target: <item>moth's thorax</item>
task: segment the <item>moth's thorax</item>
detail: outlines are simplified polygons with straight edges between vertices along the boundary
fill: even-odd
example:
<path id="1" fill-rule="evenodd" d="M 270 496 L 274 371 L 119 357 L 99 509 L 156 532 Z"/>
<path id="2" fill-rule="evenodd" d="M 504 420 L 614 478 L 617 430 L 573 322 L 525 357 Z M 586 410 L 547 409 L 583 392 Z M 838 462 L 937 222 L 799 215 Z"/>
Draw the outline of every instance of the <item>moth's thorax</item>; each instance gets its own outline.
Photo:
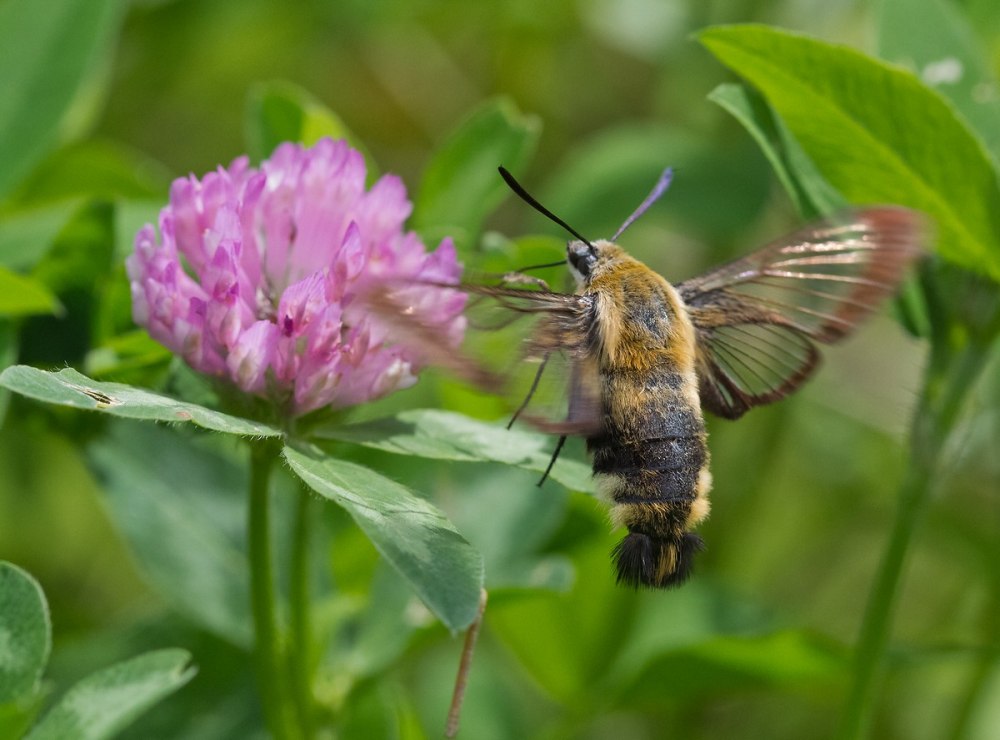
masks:
<path id="1" fill-rule="evenodd" d="M 593 297 L 595 322 L 602 366 L 645 370 L 666 365 L 685 376 L 694 373 L 695 334 L 682 299 L 672 285 L 658 274 L 613 243 L 599 240 L 593 243 L 593 251 L 584 242 L 573 242 L 569 244 L 570 266 L 580 285 L 579 292 Z M 580 256 L 575 262 L 590 271 L 582 276 L 572 258 L 574 248 Z M 585 252 L 594 255 L 588 263 Z"/>

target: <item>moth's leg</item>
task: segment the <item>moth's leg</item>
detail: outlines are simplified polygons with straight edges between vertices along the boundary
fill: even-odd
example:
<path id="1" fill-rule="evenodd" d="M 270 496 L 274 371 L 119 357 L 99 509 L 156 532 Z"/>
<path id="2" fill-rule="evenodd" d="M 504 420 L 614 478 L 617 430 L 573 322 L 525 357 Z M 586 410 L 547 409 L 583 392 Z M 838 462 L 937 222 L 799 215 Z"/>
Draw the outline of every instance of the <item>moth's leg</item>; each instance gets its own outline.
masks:
<path id="1" fill-rule="evenodd" d="M 550 461 L 542 477 L 538 482 L 537 486 L 541 487 L 549 475 L 555 463 L 559 456 L 567 438 L 566 434 L 559 437 L 557 444 Z"/>
<path id="2" fill-rule="evenodd" d="M 543 357 L 529 390 L 527 395 L 510 420 L 507 426 L 508 431 L 520 415 L 525 409 L 536 391 L 550 355 L 547 352 Z"/>
<path id="3" fill-rule="evenodd" d="M 503 275 L 501 279 L 501 284 L 503 287 L 522 286 L 532 286 L 548 292 L 550 289 L 547 282 L 540 278 L 528 275 L 518 272 L 508 272 Z"/>

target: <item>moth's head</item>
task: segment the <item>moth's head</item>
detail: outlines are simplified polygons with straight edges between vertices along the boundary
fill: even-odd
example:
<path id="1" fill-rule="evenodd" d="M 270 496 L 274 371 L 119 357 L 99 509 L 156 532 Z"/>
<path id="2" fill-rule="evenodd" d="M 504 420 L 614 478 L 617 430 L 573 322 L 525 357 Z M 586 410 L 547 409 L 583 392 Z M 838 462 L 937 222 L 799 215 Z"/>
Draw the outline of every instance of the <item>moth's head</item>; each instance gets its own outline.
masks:
<path id="1" fill-rule="evenodd" d="M 596 274 L 600 272 L 616 260 L 624 256 L 624 251 L 614 243 L 606 240 L 587 242 L 580 240 L 572 240 L 567 245 L 567 262 L 571 272 L 579 287 L 589 283 Z"/>

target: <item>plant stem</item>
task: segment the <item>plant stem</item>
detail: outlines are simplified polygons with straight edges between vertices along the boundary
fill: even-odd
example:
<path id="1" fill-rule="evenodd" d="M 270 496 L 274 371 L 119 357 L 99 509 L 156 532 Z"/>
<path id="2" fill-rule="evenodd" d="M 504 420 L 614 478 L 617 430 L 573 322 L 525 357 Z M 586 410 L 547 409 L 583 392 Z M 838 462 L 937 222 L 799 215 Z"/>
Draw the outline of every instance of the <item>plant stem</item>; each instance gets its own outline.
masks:
<path id="1" fill-rule="evenodd" d="M 481 589 L 479 608 L 475 618 L 468 628 L 461 657 L 460 664 L 447 719 L 445 738 L 456 738 L 458 734 L 461 711 L 467 685 L 473 653 L 478 637 L 487 603 L 488 595 L 486 589 Z"/>
<path id="2" fill-rule="evenodd" d="M 251 470 L 249 486 L 248 545 L 252 610 L 254 622 L 255 645 L 254 650 L 258 682 L 265 721 L 273 737 L 280 740 L 298 737 L 288 703 L 288 689 L 283 679 L 286 674 L 283 669 L 282 652 L 276 617 L 276 602 L 271 545 L 269 488 L 270 475 L 279 450 L 273 443 L 256 441 L 251 443 Z"/>
<path id="3" fill-rule="evenodd" d="M 899 503 L 891 534 L 870 594 L 863 619 L 856 655 L 852 686 L 841 727 L 840 738 L 855 740 L 868 735 L 873 718 L 874 701 L 878 690 L 878 680 L 887 646 L 892 619 L 898 598 L 902 573 L 913 536 L 931 493 L 938 461 L 966 397 L 988 358 L 987 348 L 971 341 L 953 357 L 931 356 L 923 393 L 911 428 L 910 463 L 899 491 Z"/>
<path id="4" fill-rule="evenodd" d="M 289 588 L 290 645 L 289 666 L 294 703 L 305 738 L 313 738 L 311 670 L 310 572 L 309 563 L 311 520 L 311 501 L 308 493 L 303 487 L 299 486 L 292 542 L 291 573 Z"/>

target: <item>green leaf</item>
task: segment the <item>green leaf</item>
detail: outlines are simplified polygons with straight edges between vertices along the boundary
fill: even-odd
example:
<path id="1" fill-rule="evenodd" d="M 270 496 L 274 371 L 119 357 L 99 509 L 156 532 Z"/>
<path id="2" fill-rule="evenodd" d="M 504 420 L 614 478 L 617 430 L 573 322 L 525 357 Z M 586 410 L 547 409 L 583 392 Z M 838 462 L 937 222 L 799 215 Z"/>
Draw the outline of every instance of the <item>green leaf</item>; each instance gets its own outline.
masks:
<path id="1" fill-rule="evenodd" d="M 927 84 L 937 89 L 951 101 L 985 143 L 996 160 L 1000 161 L 1000 101 L 995 94 L 998 84 L 982 42 L 977 36 L 969 22 L 954 3 L 941 0 L 879 0 L 877 21 L 879 54 L 885 59 L 915 68 Z"/>
<path id="2" fill-rule="evenodd" d="M 57 138 L 59 126 L 80 88 L 102 55 L 107 53 L 119 23 L 121 7 L 119 0 L 49 0 L 42 11 L 34 0 L 8 0 L 0 5 L 0 46 L 7 61 L 0 66 L 0 167 L 0 196 L 6 194 L 44 155 Z"/>
<path id="3" fill-rule="evenodd" d="M 61 306 L 57 298 L 41 283 L 31 278 L 20 275 L 0 266 L 0 317 L 12 317 L 36 314 L 56 314 L 61 312 Z"/>
<path id="4" fill-rule="evenodd" d="M 25 740 L 62 740 L 66 738 L 77 740 L 97 740 L 110 737 L 127 726 L 148 709 L 185 684 L 195 675 L 195 669 L 189 666 L 190 653 L 179 649 L 166 649 L 147 653 L 95 673 L 74 685 L 31 731 Z"/>
<path id="5" fill-rule="evenodd" d="M 88 447 L 88 457 L 100 476 L 111 517 L 128 541 L 145 575 L 174 608 L 200 625 L 240 647 L 250 647 L 254 635 L 249 617 L 249 582 L 243 540 L 244 536 L 246 471 L 242 466 L 211 452 L 176 433 L 156 426 L 133 423 L 114 424 L 109 435 Z"/>
<path id="6" fill-rule="evenodd" d="M 496 169 L 502 165 L 516 174 L 531 158 L 540 130 L 539 119 L 521 114 L 508 99 L 495 99 L 487 102 L 470 114 L 436 151 L 426 168 L 416 201 L 413 224 L 426 241 L 432 242 L 447 236 L 453 237 L 460 252 L 471 247 L 485 217 L 501 203 L 509 191 Z"/>
<path id="7" fill-rule="evenodd" d="M 938 222 L 938 249 L 944 257 L 970 269 L 1000 279 L 1000 186 L 988 153 L 945 99 L 922 84 L 912 73 L 878 61 L 847 47 L 836 46 L 763 26 L 719 26 L 700 33 L 700 41 L 723 62 L 760 89 L 828 181 L 852 202 L 890 202 L 905 205 L 930 214 Z"/>
<path id="8" fill-rule="evenodd" d="M 281 436 L 280 430 L 262 423 L 226 414 L 139 388 L 121 384 L 95 381 L 70 368 L 53 373 L 22 365 L 8 368 L 0 375 L 0 385 L 36 400 L 77 408 L 101 411 L 118 417 L 165 422 L 190 422 L 201 427 L 231 434 L 270 437 Z"/>
<path id="9" fill-rule="evenodd" d="M 52 246 L 60 232 L 81 208 L 82 200 L 73 199 L 42 207 L 6 215 L 0 223 L 0 264 L 13 269 L 27 271 L 34 267 L 44 256 Z"/>
<path id="10" fill-rule="evenodd" d="M 441 511 L 406 488 L 365 467 L 286 447 L 283 454 L 295 473 L 314 491 L 344 507 L 352 516 L 381 554 L 407 581 L 417 594 L 438 618 L 453 631 L 466 628 L 476 616 L 483 580 L 482 558 L 457 531 Z"/>
<path id="11" fill-rule="evenodd" d="M 476 420 L 458 413 L 435 410 L 410 410 L 386 419 L 349 425 L 330 425 L 314 430 L 315 437 L 349 442 L 397 454 L 444 460 L 472 462 L 491 462 L 512 465 L 541 474 L 548 468 L 554 439 L 549 435 L 516 429 L 507 430 L 504 422 L 490 423 Z M 549 476 L 571 489 L 588 492 L 594 491 L 590 467 L 579 461 L 561 456 Z"/>
<path id="12" fill-rule="evenodd" d="M 802 217 L 813 218 L 840 209 L 847 204 L 822 176 L 794 138 L 759 93 L 739 84 L 728 83 L 717 86 L 707 97 L 726 110 L 742 124 L 757 143 L 774 169 L 777 176 Z"/>
<path id="13" fill-rule="evenodd" d="M 0 704 L 21 700 L 38 692 L 40 680 L 49 656 L 51 645 L 51 626 L 47 603 L 41 587 L 31 575 L 11 563 L 0 561 Z"/>
<path id="14" fill-rule="evenodd" d="M 364 155 L 369 182 L 377 176 L 378 170 L 373 159 L 361 142 L 338 116 L 315 97 L 301 87 L 288 82 L 271 82 L 257 85 L 248 94 L 245 121 L 246 135 L 252 156 L 258 160 L 268 157 L 279 144 L 286 141 L 297 142 L 310 146 L 323 137 L 346 140 Z"/>

